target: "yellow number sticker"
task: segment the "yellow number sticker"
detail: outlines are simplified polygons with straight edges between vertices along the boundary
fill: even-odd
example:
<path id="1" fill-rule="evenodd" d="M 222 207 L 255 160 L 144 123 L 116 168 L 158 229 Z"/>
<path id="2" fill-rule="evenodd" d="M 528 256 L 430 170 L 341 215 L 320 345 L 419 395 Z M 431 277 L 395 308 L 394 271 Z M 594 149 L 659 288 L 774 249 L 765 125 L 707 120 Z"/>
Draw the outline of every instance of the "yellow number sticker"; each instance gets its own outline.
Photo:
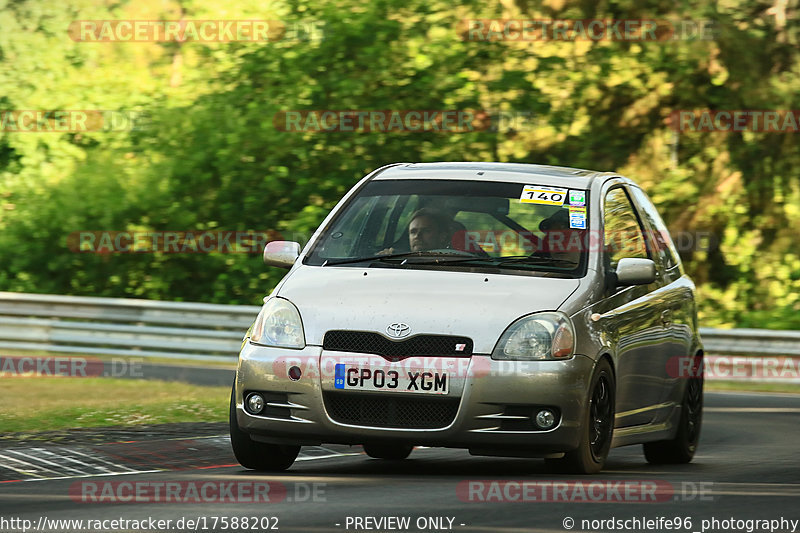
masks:
<path id="1" fill-rule="evenodd" d="M 525 185 L 520 198 L 521 203 L 528 203 L 548 205 L 561 206 L 564 204 L 567 194 L 567 189 L 563 188 L 541 186 L 535 185 Z"/>

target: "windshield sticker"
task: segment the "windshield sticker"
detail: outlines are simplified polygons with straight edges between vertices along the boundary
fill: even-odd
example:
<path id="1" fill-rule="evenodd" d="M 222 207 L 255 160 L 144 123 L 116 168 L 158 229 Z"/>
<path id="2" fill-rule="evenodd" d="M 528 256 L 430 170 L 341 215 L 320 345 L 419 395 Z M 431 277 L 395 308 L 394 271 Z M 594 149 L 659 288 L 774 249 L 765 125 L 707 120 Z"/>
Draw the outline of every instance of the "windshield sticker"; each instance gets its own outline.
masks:
<path id="1" fill-rule="evenodd" d="M 570 214 L 575 213 L 586 213 L 586 207 L 584 206 L 567 206 Z"/>
<path id="2" fill-rule="evenodd" d="M 566 200 L 567 190 L 568 189 L 535 185 L 524 185 L 520 199 L 520 203 L 527 203 L 547 205 L 562 206 Z"/>
<path id="3" fill-rule="evenodd" d="M 585 206 L 585 191 L 579 190 L 569 190 L 569 204 L 572 206 Z"/>
<path id="4" fill-rule="evenodd" d="M 569 225 L 571 229 L 586 229 L 586 212 L 574 212 L 570 209 L 569 218 Z"/>

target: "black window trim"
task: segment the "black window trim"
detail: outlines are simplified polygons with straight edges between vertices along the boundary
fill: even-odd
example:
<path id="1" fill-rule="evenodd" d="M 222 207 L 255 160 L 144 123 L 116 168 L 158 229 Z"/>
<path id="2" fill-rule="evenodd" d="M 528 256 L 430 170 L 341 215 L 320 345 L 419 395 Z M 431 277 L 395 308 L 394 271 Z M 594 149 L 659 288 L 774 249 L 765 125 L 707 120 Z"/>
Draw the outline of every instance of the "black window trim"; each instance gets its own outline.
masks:
<path id="1" fill-rule="evenodd" d="M 605 200 L 607 195 L 612 191 L 619 188 L 622 189 L 632 208 L 640 229 L 645 246 L 645 250 L 649 259 L 653 260 L 647 242 L 646 233 L 643 226 L 643 222 L 640 214 L 638 211 L 638 205 L 633 200 L 631 195 L 628 190 L 627 184 L 623 183 L 617 183 L 611 185 L 603 194 L 603 201 L 601 215 L 603 227 L 603 235 L 604 255 L 606 255 L 605 246 Z M 657 265 L 659 263 L 654 260 Z"/>
<path id="2" fill-rule="evenodd" d="M 673 265 L 671 266 L 664 264 L 660 261 L 656 261 L 656 265 L 663 265 L 663 269 L 666 274 L 677 268 L 680 269 L 681 265 L 680 256 L 672 253 L 672 250 L 668 245 L 667 252 L 672 259 Z M 645 213 L 648 210 L 640 204 L 634 195 L 632 195 L 635 208 L 641 221 L 643 217 L 637 212 L 640 210 Z M 658 231 L 656 227 L 651 227 L 649 221 L 645 216 L 647 228 L 650 228 L 654 235 Z M 638 189 L 645 197 L 649 198 L 643 189 L 637 185 L 633 185 L 632 187 Z M 649 232 L 644 236 L 648 242 L 651 238 Z M 657 211 L 653 203 L 653 208 L 661 219 L 660 215 Z M 658 246 L 658 243 L 653 243 L 654 247 Z M 650 200 L 650 201 L 652 205 L 652 200 Z"/>

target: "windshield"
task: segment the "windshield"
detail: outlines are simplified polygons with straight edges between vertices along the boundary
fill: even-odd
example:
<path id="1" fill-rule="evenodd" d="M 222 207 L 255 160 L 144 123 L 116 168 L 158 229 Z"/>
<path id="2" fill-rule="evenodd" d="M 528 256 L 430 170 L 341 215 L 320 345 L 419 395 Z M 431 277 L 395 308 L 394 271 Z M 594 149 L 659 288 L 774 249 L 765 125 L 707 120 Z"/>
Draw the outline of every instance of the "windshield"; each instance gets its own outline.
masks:
<path id="1" fill-rule="evenodd" d="M 348 203 L 324 230 L 306 259 L 306 264 L 320 266 L 349 265 L 406 268 L 466 269 L 484 271 L 500 271 L 512 274 L 547 273 L 563 277 L 576 277 L 584 274 L 587 251 L 579 244 L 588 230 L 588 191 L 531 184 L 458 180 L 381 180 L 368 183 Z"/>

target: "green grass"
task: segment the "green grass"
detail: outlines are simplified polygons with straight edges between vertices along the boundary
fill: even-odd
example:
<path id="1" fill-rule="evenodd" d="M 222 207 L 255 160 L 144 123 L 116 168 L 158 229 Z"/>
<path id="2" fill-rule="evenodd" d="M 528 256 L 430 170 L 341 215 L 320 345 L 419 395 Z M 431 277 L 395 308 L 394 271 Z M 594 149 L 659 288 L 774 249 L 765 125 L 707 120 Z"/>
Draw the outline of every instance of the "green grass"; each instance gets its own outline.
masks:
<path id="1" fill-rule="evenodd" d="M 71 428 L 188 422 L 221 422 L 227 420 L 230 392 L 230 387 L 210 387 L 163 381 L 101 378 L 23 377 L 0 378 L 0 433 L 57 430 Z"/>
<path id="2" fill-rule="evenodd" d="M 778 393 L 787 393 L 800 394 L 800 384 L 765 382 L 722 381 L 712 380 L 714 381 L 705 381 L 704 390 L 712 392 L 734 391 L 741 392 L 755 392 Z"/>

